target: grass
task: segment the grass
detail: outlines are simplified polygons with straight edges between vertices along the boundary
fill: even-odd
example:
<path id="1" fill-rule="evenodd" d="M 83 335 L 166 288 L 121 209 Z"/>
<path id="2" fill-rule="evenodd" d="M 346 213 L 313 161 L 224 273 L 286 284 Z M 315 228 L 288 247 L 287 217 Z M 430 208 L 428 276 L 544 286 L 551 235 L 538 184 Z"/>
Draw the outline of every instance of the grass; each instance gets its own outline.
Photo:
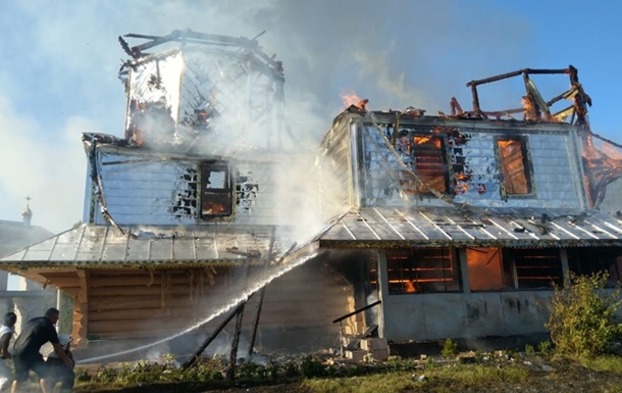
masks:
<path id="1" fill-rule="evenodd" d="M 468 355 L 468 364 L 462 356 L 449 360 L 439 357 L 429 357 L 425 360 L 393 358 L 386 362 L 360 363 L 341 363 L 330 358 L 307 357 L 265 367 L 251 364 L 243 364 L 237 369 L 235 386 L 228 384 L 223 378 L 224 363 L 212 360 L 186 371 L 173 367 L 171 363 L 162 365 L 143 363 L 129 365 L 125 364 L 79 372 L 75 392 L 91 393 L 114 392 L 120 393 L 149 392 L 157 393 L 180 392 L 188 393 L 225 390 L 229 393 L 355 393 L 437 393 L 482 392 L 492 393 L 519 392 L 557 393 L 564 391 L 607 393 L 622 393 L 622 357 L 610 356 L 577 360 L 566 358 L 554 358 L 539 352 L 521 353 L 497 352 Z"/>
<path id="2" fill-rule="evenodd" d="M 595 358 L 584 358 L 578 360 L 580 364 L 589 369 L 595 371 L 606 372 L 610 372 L 622 374 L 622 357 L 618 356 L 602 356 Z"/>
<path id="3" fill-rule="evenodd" d="M 415 372 L 390 372 L 366 376 L 360 376 L 341 379 L 310 379 L 302 381 L 301 385 L 310 392 L 317 393 L 348 393 L 352 392 L 363 393 L 395 393 L 424 391 L 435 392 L 459 392 L 471 389 L 487 389 L 496 385 L 519 385 L 528 383 L 530 377 L 528 371 L 522 366 L 511 366 L 499 368 L 495 366 L 471 365 L 455 365 L 434 368 Z M 423 375 L 423 380 L 417 379 Z"/>

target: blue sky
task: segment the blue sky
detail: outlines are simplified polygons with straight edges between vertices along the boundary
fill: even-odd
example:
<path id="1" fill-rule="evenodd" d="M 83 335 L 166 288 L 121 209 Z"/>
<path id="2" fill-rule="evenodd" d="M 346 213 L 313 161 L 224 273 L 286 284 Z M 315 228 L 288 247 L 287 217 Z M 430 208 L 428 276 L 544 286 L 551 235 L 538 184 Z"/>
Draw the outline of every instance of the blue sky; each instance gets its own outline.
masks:
<path id="1" fill-rule="evenodd" d="M 372 109 L 403 109 L 410 105 L 426 109 L 428 114 L 449 110 L 449 99 L 455 95 L 465 109 L 470 109 L 471 97 L 465 82 L 524 68 L 564 68 L 571 64 L 578 68 L 580 80 L 594 103 L 589 115 L 593 131 L 621 143 L 618 103 L 622 87 L 621 59 L 622 3 L 618 2 L 452 0 L 427 1 L 411 0 L 368 1 L 288 0 L 222 1 L 34 1 L 5 1 L 0 16 L 0 150 L 0 219 L 18 220 L 27 195 L 32 196 L 33 223 L 58 233 L 81 221 L 86 163 L 80 140 L 80 132 L 103 132 L 122 136 L 126 96 L 116 75 L 124 55 L 116 37 L 130 32 L 160 36 L 184 28 L 207 33 L 252 37 L 266 29 L 259 41 L 265 51 L 284 62 L 286 78 L 286 110 L 298 131 L 318 138 L 342 108 L 341 95 L 351 93 L 368 98 Z M 522 92 L 516 82 L 505 82 L 497 87 L 481 87 L 483 108 L 492 110 L 519 106 Z M 562 76 L 535 79 L 546 98 L 569 87 L 567 78 Z"/>

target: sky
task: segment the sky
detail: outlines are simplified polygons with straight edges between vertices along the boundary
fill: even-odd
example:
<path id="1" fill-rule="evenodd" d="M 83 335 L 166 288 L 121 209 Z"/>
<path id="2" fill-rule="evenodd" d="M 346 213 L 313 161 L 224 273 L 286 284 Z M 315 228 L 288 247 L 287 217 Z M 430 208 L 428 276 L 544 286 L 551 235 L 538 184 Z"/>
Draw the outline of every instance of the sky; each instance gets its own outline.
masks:
<path id="1" fill-rule="evenodd" d="M 353 94 L 369 99 L 368 108 L 402 110 L 411 105 L 433 114 L 449 111 L 449 100 L 455 96 L 465 110 L 471 109 L 471 96 L 465 82 L 525 68 L 565 69 L 570 63 L 578 69 L 581 83 L 594 102 L 589 115 L 592 131 L 617 142 L 622 142 L 618 103 L 622 88 L 621 1 L 568 1 L 418 0 L 294 0 L 128 1 L 4 0 L 0 17 L 0 208 L 0 220 L 19 220 L 29 195 L 34 224 L 55 232 L 67 230 L 82 219 L 87 163 L 80 137 L 82 132 L 99 132 L 123 136 L 126 97 L 117 73 L 122 61 L 127 58 L 116 37 L 129 33 L 161 36 L 174 30 L 189 29 L 200 32 L 250 38 L 266 31 L 258 40 L 263 50 L 283 62 L 285 71 L 285 110 L 288 118 L 305 118 L 295 126 L 294 133 L 310 135 L 318 140 L 343 108 L 342 95 Z M 520 106 L 520 78 L 479 88 L 483 110 L 495 110 Z M 547 99 L 569 88 L 568 80 L 564 75 L 533 79 Z M 130 41 L 133 46 L 144 41 Z"/>

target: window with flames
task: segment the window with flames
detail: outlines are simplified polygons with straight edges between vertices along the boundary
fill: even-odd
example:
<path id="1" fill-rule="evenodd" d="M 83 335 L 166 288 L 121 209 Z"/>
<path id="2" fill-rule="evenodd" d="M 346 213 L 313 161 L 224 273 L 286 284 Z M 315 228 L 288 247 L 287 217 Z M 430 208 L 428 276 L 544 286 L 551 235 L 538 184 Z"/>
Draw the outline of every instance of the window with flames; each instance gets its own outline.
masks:
<path id="1" fill-rule="evenodd" d="M 459 266 L 454 248 L 427 248 L 425 249 L 404 249 L 387 251 L 387 270 L 389 294 L 397 294 L 447 292 L 456 292 L 461 290 Z"/>
<path id="2" fill-rule="evenodd" d="M 404 173 L 403 180 L 403 185 L 407 191 L 413 194 L 429 194 L 434 191 L 442 193 L 447 193 L 448 189 L 448 169 L 445 154 L 444 140 L 442 136 L 424 135 L 413 135 L 408 132 L 403 130 L 396 142 L 396 151 L 401 155 L 404 162 L 411 167 L 420 182 L 413 181 L 410 175 Z"/>
<path id="3" fill-rule="evenodd" d="M 563 280 L 561 260 L 559 249 L 512 249 L 490 248 L 467 248 L 466 254 L 470 291 L 496 291 L 522 289 L 548 289 L 553 288 L 554 284 L 561 285 Z"/>
<path id="4" fill-rule="evenodd" d="M 496 144 L 499 160 L 499 165 L 503 183 L 502 192 L 507 196 L 523 196 L 533 194 L 533 187 L 531 177 L 531 173 L 527 150 L 527 144 L 525 139 L 521 137 L 504 137 L 496 139 Z"/>
<path id="5" fill-rule="evenodd" d="M 200 168 L 201 194 L 200 192 L 201 204 L 201 208 L 200 213 L 202 218 L 206 218 L 224 216 L 228 216 L 232 214 L 232 182 L 229 169 L 225 163 L 219 162 L 203 163 Z"/>

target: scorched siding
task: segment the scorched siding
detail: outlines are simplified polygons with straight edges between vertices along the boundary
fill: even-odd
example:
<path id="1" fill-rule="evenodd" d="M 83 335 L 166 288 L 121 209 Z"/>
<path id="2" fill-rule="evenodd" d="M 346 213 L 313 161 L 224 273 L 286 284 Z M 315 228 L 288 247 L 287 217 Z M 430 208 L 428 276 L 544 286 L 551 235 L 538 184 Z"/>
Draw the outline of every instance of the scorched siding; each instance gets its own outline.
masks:
<path id="1" fill-rule="evenodd" d="M 582 186 L 580 164 L 575 157 L 579 154 L 574 148 L 573 134 L 566 130 L 553 132 L 534 129 L 516 130 L 446 126 L 412 125 L 401 127 L 411 132 L 443 137 L 448 179 L 448 197 L 453 198 L 457 203 L 466 202 L 473 206 L 553 208 L 583 208 L 585 204 Z M 406 170 L 413 171 L 411 161 L 416 158 L 400 153 L 397 141 L 392 152 L 387 148 L 391 129 L 386 130 L 376 125 L 364 125 L 360 126 L 362 145 L 360 156 L 360 170 L 363 184 L 361 194 L 363 206 L 400 206 L 406 203 L 424 206 L 444 206 L 444 202 L 431 193 L 416 195 L 407 189 L 413 182 Z M 498 138 L 516 138 L 524 144 L 527 161 L 525 168 L 531 191 L 524 195 L 504 195 L 502 188 L 503 178 L 496 146 Z M 456 167 L 461 168 L 468 177 L 461 186 L 456 182 L 457 174 Z M 461 139 L 458 144 L 452 138 L 452 132 L 459 133 Z"/>
<path id="2" fill-rule="evenodd" d="M 325 139 L 319 160 L 319 181 L 321 205 L 321 218 L 328 221 L 335 213 L 334 206 L 347 206 L 353 203 L 352 199 L 353 177 L 351 158 L 352 140 L 351 133 L 354 130 L 351 122 L 343 121 L 331 129 Z"/>
<path id="3" fill-rule="evenodd" d="M 303 188 L 309 185 L 313 188 L 317 183 L 317 173 L 311 156 L 274 157 L 270 160 L 254 157 L 250 153 L 248 159 L 229 158 L 221 161 L 228 166 L 231 177 L 231 201 L 233 208 L 231 216 L 200 219 L 201 193 L 200 164 L 215 161 L 213 157 L 186 159 L 155 155 L 142 159 L 130 150 L 126 153 L 101 153 L 97 171 L 101 179 L 106 207 L 109 214 L 118 225 L 194 225 L 215 222 L 242 225 L 289 225 L 297 223 L 297 212 L 316 210 L 318 202 Z M 92 222 L 99 225 L 107 224 L 97 204 L 96 190 L 90 187 L 90 196 L 86 198 L 85 216 L 94 211 Z M 309 168 L 303 174 L 297 168 Z M 292 160 L 296 160 L 296 165 L 292 165 Z"/>

